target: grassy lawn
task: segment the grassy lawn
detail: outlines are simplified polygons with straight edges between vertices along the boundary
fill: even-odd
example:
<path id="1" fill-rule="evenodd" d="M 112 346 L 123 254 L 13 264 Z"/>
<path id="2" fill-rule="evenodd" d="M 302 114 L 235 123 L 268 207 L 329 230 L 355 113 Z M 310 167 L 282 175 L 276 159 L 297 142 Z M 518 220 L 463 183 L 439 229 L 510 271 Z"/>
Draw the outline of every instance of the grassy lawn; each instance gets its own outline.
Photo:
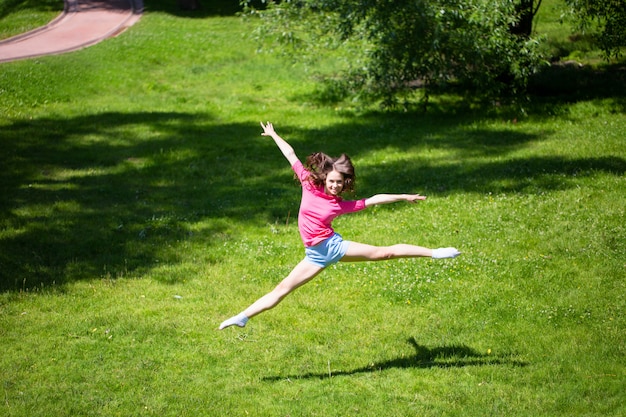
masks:
<path id="1" fill-rule="evenodd" d="M 255 23 L 206 11 L 197 17 L 146 2 L 148 13 L 123 35 L 75 53 L 2 64 L 0 80 L 0 345 L 0 414 L 10 416 L 519 416 L 621 416 L 626 414 L 626 221 L 625 95 L 623 79 L 604 89 L 586 89 L 563 100 L 546 95 L 517 110 L 470 108 L 457 101 L 440 99 L 426 112 L 384 112 L 343 103 L 327 106 L 314 101 L 313 69 L 254 52 L 256 46 L 246 37 Z M 457 246 L 464 254 L 453 260 L 407 260 L 334 266 L 285 300 L 278 308 L 252 319 L 246 328 L 215 331 L 219 323 L 274 287 L 304 255 L 295 223 L 300 193 L 287 164 L 271 140 L 260 136 L 259 120 L 271 120 L 302 158 L 314 151 L 350 154 L 357 168 L 357 198 L 383 192 L 419 192 L 430 197 L 419 205 L 398 204 L 378 207 L 336 220 L 335 228 L 349 240 L 382 245 L 404 242 L 434 247 Z M 332 69 L 333 63 L 323 57 L 315 70 Z"/>
<path id="2" fill-rule="evenodd" d="M 37 28 L 45 25 L 61 14 L 64 8 L 64 4 L 63 0 L 38 0 L 34 1 L 24 0 L 0 0 L 0 40 L 14 36 Z"/>

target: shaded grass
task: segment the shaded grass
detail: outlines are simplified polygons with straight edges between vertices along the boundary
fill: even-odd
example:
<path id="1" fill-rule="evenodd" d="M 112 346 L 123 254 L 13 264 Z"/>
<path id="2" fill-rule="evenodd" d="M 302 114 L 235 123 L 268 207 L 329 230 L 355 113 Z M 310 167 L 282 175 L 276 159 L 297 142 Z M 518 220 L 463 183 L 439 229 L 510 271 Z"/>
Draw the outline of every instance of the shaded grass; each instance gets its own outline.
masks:
<path id="1" fill-rule="evenodd" d="M 3 130 L 4 154 L 4 189 L 3 212 L 5 266 L 2 271 L 5 288 L 27 288 L 71 281 L 105 273 L 120 275 L 161 262 L 176 262 L 179 257 L 175 248 L 180 241 L 195 245 L 213 245 L 228 237 L 231 223 L 286 222 L 289 215 L 295 223 L 298 195 L 290 174 L 269 143 L 255 139 L 257 131 L 253 124 L 214 125 L 209 115 L 172 113 L 122 114 L 111 113 L 65 120 L 45 119 L 12 124 Z M 352 146 L 352 154 L 363 172 L 360 182 L 369 193 L 386 192 L 392 183 L 395 193 L 418 185 L 422 193 L 442 195 L 453 193 L 542 193 L 568 189 L 582 179 L 600 174 L 623 175 L 626 170 L 625 159 L 615 156 L 567 156 L 556 153 L 514 156 L 515 152 L 538 140 L 538 134 L 504 126 L 494 128 L 458 126 L 452 128 L 425 121 L 421 128 L 399 131 L 401 119 L 373 118 L 299 135 L 311 137 L 310 143 L 337 154 L 347 145 L 323 141 L 320 137 L 333 138 L 357 134 L 358 146 Z M 377 132 L 388 134 L 387 125 L 397 127 L 390 140 L 382 141 Z M 219 140 L 225 137 L 237 137 L 237 143 L 225 144 Z M 10 251 L 13 247 L 29 248 L 17 256 Z M 258 201 L 263 201 L 264 211 L 257 212 Z M 499 145 L 501 138 L 505 138 L 505 146 Z"/>
<path id="2" fill-rule="evenodd" d="M 624 414 L 624 241 L 624 116 L 621 93 L 578 96 L 563 103 L 551 96 L 520 110 L 474 109 L 441 100 L 425 113 L 380 113 L 372 109 L 330 108 L 298 100 L 314 89 L 302 68 L 257 54 L 242 34 L 250 24 L 231 18 L 190 19 L 154 11 L 120 37 L 76 53 L 2 65 L 0 76 L 0 193 L 0 326 L 2 411 L 9 416 L 88 415 L 244 415 L 617 416 Z M 350 153 L 357 167 L 357 197 L 383 192 L 419 192 L 430 196 L 424 204 L 383 206 L 337 220 L 336 227 L 348 239 L 375 244 L 404 242 L 461 248 L 463 256 L 450 261 L 411 260 L 334 266 L 243 329 L 214 332 L 218 323 L 273 287 L 303 255 L 294 220 L 300 194 L 288 167 L 273 144 L 260 136 L 259 120 L 271 120 L 302 156 L 317 150 Z"/>

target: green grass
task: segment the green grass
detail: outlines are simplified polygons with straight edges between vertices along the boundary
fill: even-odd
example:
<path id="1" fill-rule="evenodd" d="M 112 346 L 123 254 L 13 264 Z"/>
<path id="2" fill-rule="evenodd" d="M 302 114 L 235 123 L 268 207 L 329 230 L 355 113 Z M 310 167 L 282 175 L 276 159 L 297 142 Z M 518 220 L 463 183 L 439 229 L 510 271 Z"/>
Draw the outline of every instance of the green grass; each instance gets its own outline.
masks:
<path id="1" fill-rule="evenodd" d="M 61 14 L 64 8 L 64 4 L 63 0 L 38 0 L 34 1 L 24 0 L 0 0 L 0 40 L 14 36 L 37 28 L 45 25 Z"/>
<path id="2" fill-rule="evenodd" d="M 565 0 L 547 0 L 542 2 L 533 23 L 535 36 L 545 37 L 544 42 L 545 53 L 551 61 L 574 61 L 586 65 L 596 65 L 605 63 L 605 56 L 595 45 L 591 33 L 582 33 L 577 28 L 573 28 L 574 21 L 568 10 Z"/>
<path id="3" fill-rule="evenodd" d="M 288 416 L 485 416 L 620 416 L 625 414 L 625 177 L 626 169 L 624 93 L 621 89 L 585 90 L 566 99 L 546 95 L 519 110 L 469 107 L 440 99 L 426 112 L 386 113 L 345 103 L 331 107 L 302 99 L 315 94 L 308 68 L 253 53 L 256 47 L 246 36 L 254 22 L 204 13 L 195 19 L 148 3 L 154 9 L 121 36 L 75 53 L 3 64 L 0 79 L 0 345 L 1 412 L 8 416 Z M 271 289 L 303 256 L 295 222 L 300 194 L 288 166 L 271 141 L 260 136 L 259 120 L 271 120 L 302 157 L 315 150 L 351 154 L 357 167 L 357 197 L 383 192 L 419 192 L 430 196 L 426 203 L 380 206 L 336 221 L 336 229 L 349 239 L 376 244 L 403 242 L 460 248 L 465 254 L 451 261 L 407 260 L 334 266 L 243 329 L 215 330 L 219 323 Z M 320 71 L 334 64 L 322 59 Z"/>

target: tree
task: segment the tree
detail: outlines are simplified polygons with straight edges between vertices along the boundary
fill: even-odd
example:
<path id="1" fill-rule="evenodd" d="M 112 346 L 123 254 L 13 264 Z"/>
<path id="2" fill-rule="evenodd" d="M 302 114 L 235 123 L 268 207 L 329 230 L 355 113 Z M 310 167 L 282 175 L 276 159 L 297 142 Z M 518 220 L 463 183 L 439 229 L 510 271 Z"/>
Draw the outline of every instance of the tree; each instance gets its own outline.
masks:
<path id="1" fill-rule="evenodd" d="M 621 52 L 620 48 L 626 45 L 626 5 L 624 0 L 566 0 L 570 7 L 573 15 L 578 24 L 580 30 L 592 32 L 599 46 L 604 52 L 607 58 L 615 57 L 619 57 Z"/>
<path id="2" fill-rule="evenodd" d="M 268 9 L 261 14 L 264 20 L 260 35 L 264 39 L 270 35 L 277 35 L 278 39 L 302 52 L 339 45 L 346 46 L 354 53 L 351 66 L 344 80 L 358 93 L 373 98 L 381 98 L 389 103 L 418 84 L 431 91 L 452 85 L 468 87 L 471 93 L 491 96 L 523 91 L 528 77 L 539 62 L 538 42 L 530 36 L 517 36 L 512 29 L 519 23 L 518 4 L 509 0 L 285 0 L 279 3 L 270 2 Z"/>
<path id="3" fill-rule="evenodd" d="M 510 29 L 513 34 L 520 36 L 531 37 L 533 25 L 533 20 L 541 4 L 541 0 L 538 0 L 535 5 L 535 0 L 519 0 L 515 8 L 515 11 L 518 18 L 514 24 L 512 25 Z"/>

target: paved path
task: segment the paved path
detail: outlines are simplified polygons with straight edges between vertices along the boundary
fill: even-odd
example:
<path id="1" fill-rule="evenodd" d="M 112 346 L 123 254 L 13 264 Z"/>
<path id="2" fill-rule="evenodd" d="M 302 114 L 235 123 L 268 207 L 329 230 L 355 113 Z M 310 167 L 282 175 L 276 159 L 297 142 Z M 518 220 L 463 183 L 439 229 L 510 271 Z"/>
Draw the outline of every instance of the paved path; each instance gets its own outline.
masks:
<path id="1" fill-rule="evenodd" d="M 24 34 L 0 41 L 0 63 L 46 55 L 63 53 L 78 50 L 97 43 L 103 40 L 117 35 L 138 21 L 143 10 L 143 0 L 65 0 L 65 10 L 62 14 L 47 25 Z"/>

